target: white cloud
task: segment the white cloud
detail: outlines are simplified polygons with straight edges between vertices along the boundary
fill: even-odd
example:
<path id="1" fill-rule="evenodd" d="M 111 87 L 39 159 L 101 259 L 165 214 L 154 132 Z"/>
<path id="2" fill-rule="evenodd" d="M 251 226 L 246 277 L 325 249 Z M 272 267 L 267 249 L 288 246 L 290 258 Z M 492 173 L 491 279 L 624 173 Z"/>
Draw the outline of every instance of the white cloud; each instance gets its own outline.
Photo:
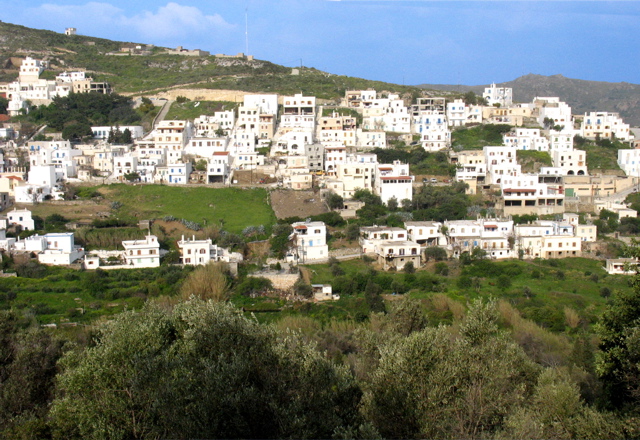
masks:
<path id="1" fill-rule="evenodd" d="M 176 37 L 183 37 L 204 32 L 215 32 L 233 29 L 235 26 L 228 23 L 219 14 L 209 15 L 205 15 L 198 7 L 184 6 L 171 2 L 161 7 L 155 12 L 146 11 L 141 14 L 126 19 L 126 24 L 137 29 L 142 37 L 150 39 L 172 39 Z"/>
<path id="2" fill-rule="evenodd" d="M 29 21 L 40 21 L 45 20 L 51 23 L 58 23 L 62 26 L 68 26 L 81 27 L 80 24 L 89 23 L 93 26 L 117 25 L 123 21 L 124 17 L 122 9 L 107 3 L 93 2 L 89 2 L 83 5 L 61 5 L 46 3 L 39 6 L 26 9 L 24 15 Z"/>

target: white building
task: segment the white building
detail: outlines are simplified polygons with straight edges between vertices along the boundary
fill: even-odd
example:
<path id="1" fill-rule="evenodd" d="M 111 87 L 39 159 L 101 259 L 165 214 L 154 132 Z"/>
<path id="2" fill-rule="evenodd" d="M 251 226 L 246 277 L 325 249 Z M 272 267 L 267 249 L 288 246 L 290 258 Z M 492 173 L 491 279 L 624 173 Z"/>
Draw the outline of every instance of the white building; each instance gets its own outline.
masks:
<path id="1" fill-rule="evenodd" d="M 589 139 L 618 139 L 624 141 L 629 141 L 633 139 L 633 135 L 630 131 L 630 126 L 624 122 L 618 113 L 600 112 L 590 112 L 585 114 L 582 122 L 581 129 L 582 136 Z"/>
<path id="2" fill-rule="evenodd" d="M 486 182 L 493 184 L 499 184 L 503 181 L 505 177 L 521 175 L 521 167 L 517 162 L 517 151 L 515 146 L 487 146 L 483 148 L 485 156 L 487 175 Z"/>
<path id="3" fill-rule="evenodd" d="M 293 96 L 285 96 L 282 98 L 283 108 L 281 119 L 281 128 L 287 131 L 293 128 L 303 128 L 313 131 L 315 129 L 316 113 L 316 98 L 313 96 L 304 96 L 300 93 Z"/>
<path id="4" fill-rule="evenodd" d="M 359 162 L 353 157 L 349 157 L 346 162 L 336 164 L 335 177 L 326 181 L 327 187 L 337 194 L 346 199 L 351 198 L 358 189 L 364 189 L 373 193 L 375 190 L 374 186 L 377 164 L 376 162 Z"/>
<path id="5" fill-rule="evenodd" d="M 571 113 L 571 107 L 562 101 L 557 97 L 536 97 L 533 101 L 533 107 L 537 109 L 538 113 L 538 122 L 540 126 L 545 126 L 545 119 L 552 119 L 555 125 L 556 126 L 564 127 L 559 131 L 573 131 L 573 119 Z"/>
<path id="6" fill-rule="evenodd" d="M 618 158 L 617 163 L 627 176 L 640 177 L 640 149 L 619 149 L 618 152 Z"/>
<path id="7" fill-rule="evenodd" d="M 324 222 L 297 222 L 292 224 L 293 230 L 292 237 L 295 243 L 295 254 L 299 263 L 305 263 L 316 260 L 324 260 L 329 258 L 329 254 L 327 242 L 327 230 Z"/>
<path id="8" fill-rule="evenodd" d="M 373 226 L 369 227 L 360 227 L 360 237 L 359 242 L 363 253 L 374 253 L 377 245 L 386 241 L 407 241 L 408 234 L 406 229 L 396 227 L 378 226 Z"/>
<path id="9" fill-rule="evenodd" d="M 35 224 L 30 210 L 24 209 L 19 210 L 15 208 L 11 211 L 7 212 L 7 219 L 8 225 L 17 225 L 21 226 L 23 230 L 35 230 Z"/>
<path id="10" fill-rule="evenodd" d="M 235 126 L 235 112 L 231 110 L 223 111 L 214 112 L 214 115 L 202 115 L 199 117 L 194 119 L 195 136 L 206 137 L 211 137 L 216 135 L 216 131 L 221 130 L 228 134 Z"/>
<path id="11" fill-rule="evenodd" d="M 574 135 L 572 131 L 560 131 L 550 130 L 548 135 L 549 137 L 549 147 L 551 151 L 568 151 L 573 150 L 574 146 L 573 139 Z"/>
<path id="12" fill-rule="evenodd" d="M 277 115 L 278 111 L 278 95 L 274 94 L 258 94 L 254 95 L 250 94 L 244 94 L 244 107 L 259 107 L 261 114 L 270 114 Z"/>
<path id="13" fill-rule="evenodd" d="M 373 104 L 373 102 L 377 97 L 377 92 L 374 90 L 356 91 L 345 91 L 345 97 L 343 100 L 343 106 L 361 111 L 366 108 L 370 108 Z"/>
<path id="14" fill-rule="evenodd" d="M 495 83 L 492 83 L 490 87 L 485 88 L 485 90 L 482 96 L 487 102 L 488 106 L 493 106 L 494 104 L 498 104 L 502 107 L 507 107 L 511 105 L 513 101 L 512 88 L 502 87 L 497 87 Z"/>
<path id="15" fill-rule="evenodd" d="M 562 169 L 564 175 L 588 175 L 588 172 L 586 160 L 586 152 L 582 150 L 561 151 L 555 150 L 551 154 L 554 166 Z"/>
<path id="16" fill-rule="evenodd" d="M 374 99 L 370 106 L 363 108 L 363 128 L 367 130 L 388 131 L 400 133 L 411 133 L 411 118 L 403 100 L 396 94 L 390 94 L 388 98 L 384 98 Z"/>
<path id="17" fill-rule="evenodd" d="M 475 123 L 479 124 L 483 122 L 483 115 L 482 106 L 478 106 L 474 105 L 470 106 L 466 105 L 462 99 L 456 99 L 452 102 L 448 102 L 447 105 L 446 116 L 449 127 L 460 127 Z"/>
<path id="18" fill-rule="evenodd" d="M 446 240 L 444 235 L 441 231 L 442 223 L 430 221 L 410 221 L 404 223 L 408 236 L 409 241 L 415 242 L 421 245 L 427 246 L 446 245 Z"/>
<path id="19" fill-rule="evenodd" d="M 118 130 L 123 133 L 126 129 L 130 131 L 132 140 L 142 139 L 144 135 L 144 130 L 142 126 L 120 126 L 116 127 L 110 126 L 92 126 L 91 129 L 92 130 L 94 139 L 107 140 L 111 132 Z"/>
<path id="20" fill-rule="evenodd" d="M 231 164 L 231 159 L 228 152 L 217 152 L 208 160 L 207 169 L 207 183 L 227 183 L 230 176 Z"/>
<path id="21" fill-rule="evenodd" d="M 123 255 L 126 264 L 130 266 L 138 268 L 153 267 L 160 267 L 160 245 L 157 236 L 153 235 L 147 235 L 144 240 L 131 240 L 123 241 L 122 245 L 124 249 Z"/>
<path id="22" fill-rule="evenodd" d="M 192 165 L 190 161 L 185 163 L 171 163 L 167 165 L 168 173 L 166 181 L 170 184 L 187 184 L 189 181 L 189 177 L 192 171 Z"/>
<path id="23" fill-rule="evenodd" d="M 135 173 L 138 171 L 138 157 L 131 153 L 126 155 L 114 158 L 113 165 L 113 177 L 123 180 L 125 175 Z"/>
<path id="24" fill-rule="evenodd" d="M 193 127 L 190 122 L 183 120 L 167 120 L 159 122 L 153 134 L 153 139 L 157 148 L 164 148 L 167 152 L 167 161 L 171 164 L 182 159 L 183 154 L 187 141 L 193 135 Z"/>
<path id="25" fill-rule="evenodd" d="M 638 272 L 638 267 L 640 263 L 634 258 L 622 258 L 618 259 L 606 259 L 606 270 L 609 274 L 614 275 L 636 275 Z"/>
<path id="26" fill-rule="evenodd" d="M 75 245 L 74 233 L 49 233 L 44 235 L 45 242 L 45 248 L 38 255 L 39 262 L 43 264 L 56 265 L 68 265 L 84 256 L 84 249 Z"/>
<path id="27" fill-rule="evenodd" d="M 17 203 L 30 204 L 41 203 L 47 198 L 51 198 L 52 190 L 51 186 L 30 184 L 26 183 L 27 184 L 21 184 L 14 187 L 15 202 Z"/>
<path id="28" fill-rule="evenodd" d="M 332 286 L 329 284 L 311 284 L 314 300 L 319 302 L 322 301 L 336 300 L 340 299 L 340 296 L 332 293 Z"/>
<path id="29" fill-rule="evenodd" d="M 342 144 L 336 144 L 338 145 L 331 144 L 333 145 L 325 145 L 324 151 L 325 155 L 324 160 L 324 165 L 326 173 L 331 176 L 336 176 L 338 164 L 344 164 L 347 159 L 346 147 Z"/>
<path id="30" fill-rule="evenodd" d="M 380 164 L 375 169 L 375 178 L 373 190 L 375 194 L 380 196 L 383 203 L 388 204 L 389 200 L 395 198 L 399 205 L 405 199 L 411 201 L 413 193 L 413 186 L 414 176 L 409 176 L 409 164 L 403 164 L 399 161 L 394 161 L 394 164 Z"/>
<path id="31" fill-rule="evenodd" d="M 549 140 L 545 136 L 541 136 L 540 129 L 517 128 L 513 131 L 503 135 L 503 143 L 507 146 L 515 146 L 516 149 L 521 150 L 528 150 L 548 152 L 550 148 Z"/>
<path id="32" fill-rule="evenodd" d="M 359 128 L 356 131 L 356 146 L 363 148 L 387 148 L 386 136 L 386 132 L 378 130 L 374 131 L 365 131 Z"/>
<path id="33" fill-rule="evenodd" d="M 242 261 L 242 255 L 235 253 L 230 253 L 214 244 L 211 239 L 196 240 L 195 236 L 190 239 L 183 236 L 177 243 L 181 256 L 181 263 L 185 265 L 203 265 L 207 264 L 211 261 Z"/>

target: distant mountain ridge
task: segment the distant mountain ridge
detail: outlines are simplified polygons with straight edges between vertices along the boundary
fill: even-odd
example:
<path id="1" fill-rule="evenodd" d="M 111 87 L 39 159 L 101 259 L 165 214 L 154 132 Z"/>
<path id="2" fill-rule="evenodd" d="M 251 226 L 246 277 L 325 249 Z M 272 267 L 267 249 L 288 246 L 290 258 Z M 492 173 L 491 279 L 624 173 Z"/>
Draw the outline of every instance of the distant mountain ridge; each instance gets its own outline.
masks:
<path id="1" fill-rule="evenodd" d="M 535 96 L 556 96 L 571 106 L 573 114 L 583 114 L 590 111 L 606 111 L 619 113 L 625 121 L 633 126 L 640 126 L 640 85 L 624 82 L 615 83 L 574 79 L 558 75 L 547 76 L 535 74 L 528 74 L 511 81 L 497 84 L 501 86 L 513 88 L 514 102 L 531 102 Z M 481 94 L 488 85 L 467 86 L 460 85 L 421 84 L 421 88 L 460 92 L 473 91 L 477 94 Z"/>

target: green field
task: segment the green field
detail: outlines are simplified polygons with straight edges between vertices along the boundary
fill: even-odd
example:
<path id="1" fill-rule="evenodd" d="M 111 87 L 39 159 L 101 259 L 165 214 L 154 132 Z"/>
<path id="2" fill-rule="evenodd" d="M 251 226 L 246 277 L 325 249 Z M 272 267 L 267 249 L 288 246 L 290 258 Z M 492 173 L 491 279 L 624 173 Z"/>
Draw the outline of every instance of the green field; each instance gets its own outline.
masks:
<path id="1" fill-rule="evenodd" d="M 159 185 L 136 185 L 116 184 L 97 187 L 98 191 L 109 201 L 123 203 L 117 212 L 118 216 L 142 219 L 161 219 L 166 216 L 170 216 L 195 222 L 203 226 L 212 225 L 221 226 L 226 230 L 233 233 L 240 233 L 245 227 L 263 225 L 268 228 L 277 221 L 269 203 L 268 193 L 265 189 L 257 188 L 247 189 L 231 188 L 182 187 Z"/>

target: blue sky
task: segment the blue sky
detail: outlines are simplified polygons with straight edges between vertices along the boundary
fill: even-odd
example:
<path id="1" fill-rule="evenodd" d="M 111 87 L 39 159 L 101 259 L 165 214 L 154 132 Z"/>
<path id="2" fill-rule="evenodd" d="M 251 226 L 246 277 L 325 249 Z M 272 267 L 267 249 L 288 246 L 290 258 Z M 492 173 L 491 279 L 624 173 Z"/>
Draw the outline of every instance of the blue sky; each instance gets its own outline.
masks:
<path id="1" fill-rule="evenodd" d="M 547 75 L 560 74 L 573 78 L 601 81 L 640 83 L 640 59 L 638 52 L 640 37 L 640 2 L 630 1 L 607 2 L 595 1 L 493 1 L 309 0 L 177 0 L 168 2 L 109 0 L 104 1 L 68 0 L 31 1 L 15 0 L 4 4 L 0 10 L 0 20 L 30 27 L 63 32 L 66 27 L 76 27 L 79 34 L 172 47 L 180 46 L 230 54 L 245 52 L 245 11 L 248 11 L 249 53 L 259 58 L 290 66 L 302 64 L 332 73 L 405 84 L 438 83 L 474 85 L 508 81 L 527 73 Z"/>

